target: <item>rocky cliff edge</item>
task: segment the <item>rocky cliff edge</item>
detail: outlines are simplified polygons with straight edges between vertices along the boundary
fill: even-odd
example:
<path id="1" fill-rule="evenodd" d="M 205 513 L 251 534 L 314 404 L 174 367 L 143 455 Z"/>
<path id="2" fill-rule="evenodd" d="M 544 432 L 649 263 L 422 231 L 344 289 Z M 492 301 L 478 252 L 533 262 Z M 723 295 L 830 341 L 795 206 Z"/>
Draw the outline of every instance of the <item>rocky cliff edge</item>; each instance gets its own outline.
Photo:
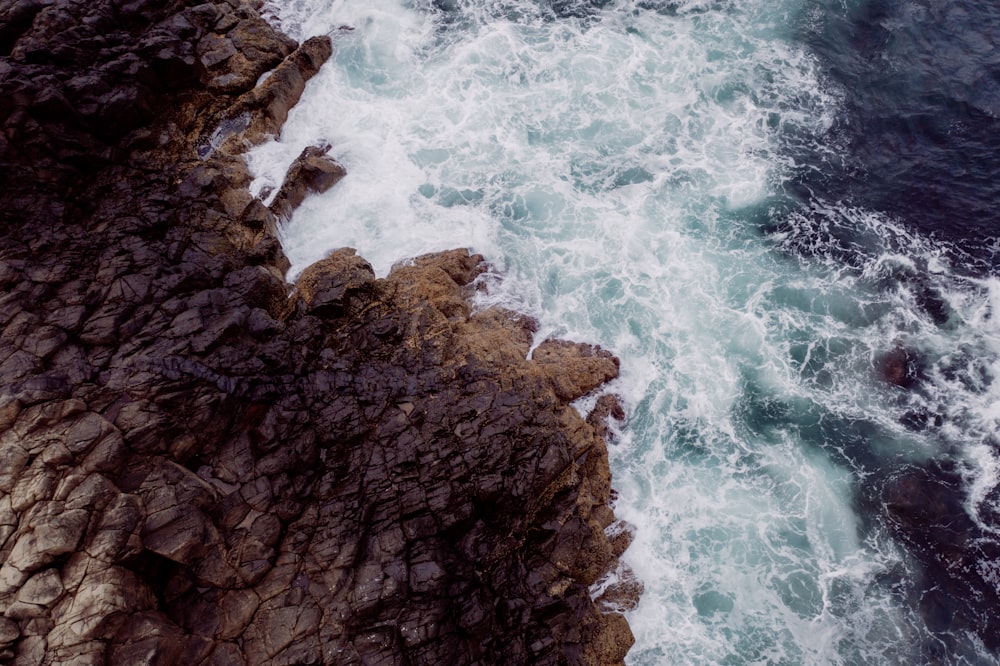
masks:
<path id="1" fill-rule="evenodd" d="M 0 0 L 0 499 L 0 661 L 21 664 L 616 664 L 633 642 L 625 619 L 591 598 L 592 585 L 615 567 L 629 535 L 610 510 L 610 478 L 601 417 L 583 420 L 569 403 L 617 375 L 618 359 L 593 346 L 546 340 L 526 360 L 534 334 L 531 320 L 497 308 L 474 312 L 468 299 L 485 267 L 481 257 L 458 250 L 415 259 L 379 280 L 364 260 L 345 248 L 306 270 L 294 289 L 283 278 L 288 265 L 273 232 L 308 192 L 331 187 L 344 172 L 317 147 L 306 148 L 271 208 L 250 196 L 240 151 L 277 131 L 308 80 L 331 54 L 331 40 L 317 37 L 299 46 L 261 20 L 257 6 L 241 1 Z M 635 582 L 605 592 L 621 606 L 635 601 Z"/>

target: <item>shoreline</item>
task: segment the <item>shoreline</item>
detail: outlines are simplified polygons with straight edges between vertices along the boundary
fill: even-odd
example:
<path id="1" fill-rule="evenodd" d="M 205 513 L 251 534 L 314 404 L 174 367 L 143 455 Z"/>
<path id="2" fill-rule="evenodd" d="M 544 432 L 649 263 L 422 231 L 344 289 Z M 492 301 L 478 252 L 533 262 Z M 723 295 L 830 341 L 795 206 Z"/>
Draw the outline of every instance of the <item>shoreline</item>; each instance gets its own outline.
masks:
<path id="1" fill-rule="evenodd" d="M 0 88 L 8 98 L 0 160 L 12 179 L 3 195 L 5 230 L 0 238 L 0 280 L 5 288 L 0 356 L 5 383 L 0 406 L 0 657 L 19 663 L 362 663 L 621 663 L 633 640 L 623 614 L 604 612 L 590 597 L 590 586 L 617 566 L 630 531 L 613 516 L 607 454 L 599 415 L 585 420 L 569 404 L 617 375 L 617 358 L 591 345 L 546 340 L 527 361 L 534 325 L 524 316 L 494 308 L 472 313 L 468 298 L 484 259 L 460 249 L 417 258 L 380 280 L 354 251 L 341 249 L 305 270 L 293 295 L 284 277 L 288 264 L 273 231 L 309 192 L 336 185 L 338 171 L 321 146 L 304 155 L 271 210 L 249 194 L 243 146 L 277 132 L 310 77 L 330 55 L 330 39 L 313 38 L 298 46 L 263 21 L 251 3 L 174 4 L 156 9 L 110 0 L 90 6 L 18 3 L 0 35 Z M 620 608 L 635 604 L 640 587 L 634 580 L 604 594 Z"/>

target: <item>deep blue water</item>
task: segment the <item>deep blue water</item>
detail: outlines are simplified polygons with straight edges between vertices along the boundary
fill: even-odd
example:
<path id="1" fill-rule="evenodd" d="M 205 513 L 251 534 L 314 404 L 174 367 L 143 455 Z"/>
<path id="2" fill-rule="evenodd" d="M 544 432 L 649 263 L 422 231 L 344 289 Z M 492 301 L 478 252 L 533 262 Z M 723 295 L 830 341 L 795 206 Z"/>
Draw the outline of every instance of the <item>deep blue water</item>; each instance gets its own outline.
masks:
<path id="1" fill-rule="evenodd" d="M 844 265 L 861 267 L 872 254 L 906 251 L 913 236 L 928 240 L 948 258 L 951 275 L 988 280 L 1000 265 L 1000 50 L 1000 4 L 987 2 L 912 0 L 871 0 L 846 9 L 843 3 L 821 2 L 805 9 L 797 37 L 820 59 L 823 72 L 845 94 L 839 116 L 829 131 L 829 143 L 839 146 L 835 155 L 790 144 L 789 148 L 808 168 L 785 185 L 794 208 L 822 231 L 818 236 L 806 233 L 790 247 L 804 255 L 836 256 Z M 1000 648 L 1000 515 L 995 508 L 1000 494 L 993 486 L 985 509 L 971 517 L 968 508 L 969 476 L 953 458 L 962 441 L 952 441 L 931 459 L 917 464 L 861 454 L 851 464 L 866 471 L 856 493 L 859 509 L 870 525 L 885 524 L 920 563 L 911 599 L 940 643 L 929 642 L 920 654 L 930 662 L 988 661 L 985 655 L 973 656 L 956 651 L 950 633 L 973 630 L 994 655 Z M 921 313 L 944 331 L 962 324 L 948 303 L 947 287 L 930 275 L 928 264 L 917 259 L 913 264 L 875 279 L 883 289 L 908 289 Z M 955 371 L 956 365 L 974 366 L 985 349 L 954 349 L 951 369 L 922 358 L 916 335 L 912 348 L 896 355 L 908 370 L 900 388 L 916 396 L 933 392 L 930 386 L 944 375 L 973 391 L 982 390 L 970 376 Z M 897 243 L 890 234 L 874 234 L 867 225 L 851 226 L 836 211 L 854 207 L 879 212 L 905 230 Z M 913 430 L 933 433 L 948 426 L 946 410 L 905 411 L 902 421 Z M 770 231 L 793 228 L 803 217 L 791 220 L 780 211 L 769 218 Z M 996 455 L 1000 442 L 995 427 L 987 427 L 977 434 Z M 980 380 L 986 385 L 995 379 L 985 370 Z"/>
<path id="2" fill-rule="evenodd" d="M 1000 222 L 1000 94 L 1000 3 L 990 2 L 915 0 L 871 0 L 846 11 L 839 4 L 819 2 L 819 12 L 807 13 L 798 37 L 822 60 L 825 73 L 847 93 L 841 115 L 832 131 L 843 145 L 842 164 L 827 164 L 821 177 L 804 178 L 798 185 L 825 198 L 843 200 L 891 215 L 922 234 L 953 243 L 976 259 L 967 269 L 975 273 L 997 265 Z"/>

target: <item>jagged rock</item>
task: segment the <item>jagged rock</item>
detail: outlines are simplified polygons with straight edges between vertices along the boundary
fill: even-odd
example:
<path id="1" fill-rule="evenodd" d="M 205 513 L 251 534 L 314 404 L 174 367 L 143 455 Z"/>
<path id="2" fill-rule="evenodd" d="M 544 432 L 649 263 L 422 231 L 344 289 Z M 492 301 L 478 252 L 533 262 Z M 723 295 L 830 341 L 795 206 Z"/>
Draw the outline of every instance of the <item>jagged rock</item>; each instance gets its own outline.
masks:
<path id="1" fill-rule="evenodd" d="M 233 44 L 232 40 L 222 35 L 210 34 L 201 40 L 198 47 L 202 64 L 207 68 L 212 68 L 225 62 L 237 53 L 236 47 Z"/>
<path id="2" fill-rule="evenodd" d="M 241 11 L 250 15 L 234 23 L 224 23 L 226 35 L 226 42 L 232 44 L 234 53 L 218 63 L 227 65 L 218 75 L 209 81 L 209 88 L 231 91 L 242 90 L 253 85 L 263 74 L 280 63 L 282 58 L 287 57 L 298 45 L 286 36 L 274 30 L 254 12 L 249 14 L 242 6 Z"/>
<path id="3" fill-rule="evenodd" d="M 324 147 L 312 146 L 305 148 L 291 165 L 281 187 L 272 202 L 270 208 L 279 219 L 286 220 L 290 218 L 292 213 L 302 202 L 308 194 L 325 192 L 342 179 L 346 174 L 344 168 L 332 158 L 327 155 L 330 145 Z"/>
<path id="4" fill-rule="evenodd" d="M 296 284 L 300 296 L 309 313 L 339 315 L 366 304 L 371 297 L 375 279 L 374 272 L 369 264 L 351 248 L 344 248 L 334 252 L 327 258 L 308 267 L 302 274 Z"/>
<path id="5" fill-rule="evenodd" d="M 0 497 L 0 659 L 26 664 L 87 663 L 297 664 L 302 663 L 616 663 L 632 641 L 626 624 L 591 601 L 589 587 L 615 565 L 627 541 L 613 530 L 607 453 L 597 421 L 585 422 L 569 403 L 617 375 L 617 360 L 597 347 L 547 340 L 528 359 L 537 325 L 529 318 L 497 308 L 474 312 L 470 300 L 487 268 L 481 256 L 460 249 L 406 260 L 381 280 L 354 250 L 338 250 L 303 273 L 294 289 L 283 280 L 288 265 L 275 236 L 276 219 L 343 175 L 322 149 L 305 150 L 271 212 L 245 189 L 251 179 L 238 153 L 276 131 L 332 48 L 327 36 L 296 46 L 262 20 L 254 4 L 232 1 L 18 0 L 0 5 L 0 168 L 6 176 L 0 197 Z"/>
<path id="6" fill-rule="evenodd" d="M 58 571 L 54 569 L 48 569 L 31 577 L 18 592 L 16 600 L 6 611 L 7 617 L 18 620 L 45 615 L 45 610 L 61 597 L 64 589 Z"/>
<path id="7" fill-rule="evenodd" d="M 84 509 L 64 511 L 62 503 L 54 501 L 43 501 L 34 504 L 24 517 L 26 524 L 19 528 L 14 544 L 0 570 L 0 578 L 8 568 L 19 572 L 17 587 L 31 573 L 59 556 L 75 551 L 89 520 L 89 512 Z M 4 589 L 0 588 L 1 595 Z"/>
<path id="8" fill-rule="evenodd" d="M 636 609 L 645 586 L 636 576 L 633 570 L 624 563 L 620 563 L 614 582 L 606 587 L 595 600 L 603 608 L 617 612 L 623 612 Z"/>
<path id="9" fill-rule="evenodd" d="M 276 134 L 287 118 L 288 112 L 296 104 L 304 90 L 306 81 L 315 74 L 332 53 L 332 42 L 328 36 L 317 36 L 307 40 L 273 70 L 264 82 L 239 98 L 226 114 L 230 119 L 244 113 L 249 114 L 247 129 L 240 135 L 234 135 L 235 141 L 229 144 L 236 150 L 244 141 L 251 145 L 257 144 Z"/>
<path id="10" fill-rule="evenodd" d="M 619 362 L 611 353 L 591 345 L 560 340 L 546 340 L 533 351 L 533 359 L 538 362 L 540 371 L 546 374 L 558 396 L 563 400 L 570 401 L 585 395 L 602 384 L 618 376 Z"/>
<path id="11" fill-rule="evenodd" d="M 610 432 L 608 423 L 609 418 L 622 423 L 625 419 L 626 415 L 620 399 L 617 395 L 611 394 L 607 394 L 599 397 L 590 413 L 587 415 L 587 423 L 593 427 L 600 437 L 607 439 Z"/>
<path id="12" fill-rule="evenodd" d="M 0 645 L 7 645 L 15 641 L 20 636 L 20 632 L 16 623 L 6 618 L 0 617 Z"/>
<path id="13" fill-rule="evenodd" d="M 143 663 L 168 664 L 202 663 L 212 652 L 215 646 L 214 642 L 203 637 L 186 635 L 164 615 L 154 612 L 147 612 L 130 616 L 122 625 L 116 634 L 113 642 L 114 646 L 107 657 L 107 663 L 122 666 Z"/>

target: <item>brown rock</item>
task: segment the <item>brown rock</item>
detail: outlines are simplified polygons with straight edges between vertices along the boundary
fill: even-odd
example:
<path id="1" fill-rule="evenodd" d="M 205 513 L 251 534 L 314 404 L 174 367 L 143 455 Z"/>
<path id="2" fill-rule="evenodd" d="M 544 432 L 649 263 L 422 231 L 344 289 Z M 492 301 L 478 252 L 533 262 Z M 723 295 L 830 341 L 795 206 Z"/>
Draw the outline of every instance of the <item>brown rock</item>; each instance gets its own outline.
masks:
<path id="1" fill-rule="evenodd" d="M 140 531 L 144 521 L 145 513 L 138 496 L 122 494 L 106 507 L 94 531 L 84 549 L 91 557 L 110 563 L 122 561 L 131 556 L 136 555 L 142 550 Z"/>
<path id="2" fill-rule="evenodd" d="M 901 346 L 896 346 L 892 350 L 882 353 L 875 359 L 875 367 L 878 378 L 885 382 L 906 388 L 912 386 L 917 378 L 915 354 Z"/>
<path id="3" fill-rule="evenodd" d="M 312 146 L 305 148 L 292 164 L 289 169 L 282 185 L 272 202 L 270 208 L 278 219 L 287 221 L 309 193 L 319 194 L 328 190 L 346 175 L 345 169 L 327 154 L 331 146 Z"/>
<path id="4" fill-rule="evenodd" d="M 394 266 L 386 281 L 393 287 L 395 298 L 405 307 L 419 310 L 418 304 L 426 304 L 449 320 L 448 327 L 462 323 L 470 316 L 471 308 L 462 287 L 468 284 L 484 269 L 482 255 L 471 254 L 463 249 L 421 256 Z M 433 313 L 426 312 L 422 314 L 434 317 Z"/>
<path id="5" fill-rule="evenodd" d="M 28 519 L 27 530 L 23 527 L 4 565 L 5 569 L 9 566 L 25 574 L 35 571 L 41 566 L 53 560 L 56 556 L 74 552 L 89 521 L 89 512 L 82 509 L 63 511 L 61 503 L 55 502 L 45 502 L 35 507 Z"/>
<path id="6" fill-rule="evenodd" d="M 0 433 L 2 433 L 10 428 L 14 424 L 21 409 L 21 403 L 15 399 L 8 398 L 0 404 Z"/>
<path id="7" fill-rule="evenodd" d="M 198 45 L 201 62 L 211 73 L 208 83 L 209 89 L 227 92 L 240 92 L 254 85 L 260 76 L 279 63 L 295 49 L 296 44 L 284 35 L 277 32 L 257 15 L 256 11 L 244 5 L 241 10 L 243 17 L 239 18 L 228 12 L 215 27 L 223 34 L 208 34 Z"/>
<path id="8" fill-rule="evenodd" d="M 0 617 L 0 645 L 8 645 L 12 643 L 20 636 L 20 632 L 16 623 L 4 617 Z"/>
<path id="9" fill-rule="evenodd" d="M 103 632 L 108 628 L 108 620 L 136 610 L 154 607 L 155 599 L 148 587 L 132 573 L 120 567 L 98 568 L 84 575 L 83 579 L 72 591 L 72 596 L 68 596 L 53 609 L 53 618 L 57 624 L 48 637 L 49 647 L 77 645 L 84 641 L 107 635 Z"/>
<path id="10" fill-rule="evenodd" d="M 160 613 L 147 612 L 129 616 L 115 635 L 109 657 L 109 664 L 125 666 L 130 664 L 147 663 L 180 663 L 186 647 L 186 637 L 180 629 Z"/>
<path id="11" fill-rule="evenodd" d="M 622 612 L 633 610 L 637 607 L 644 588 L 643 584 L 635 575 L 631 568 L 621 562 L 618 569 L 615 582 L 605 588 L 603 592 L 597 597 L 596 602 L 607 611 Z"/>
<path id="12" fill-rule="evenodd" d="M 594 407 L 588 415 L 586 420 L 589 425 L 594 428 L 598 435 L 602 438 L 607 439 L 610 433 L 608 422 L 609 418 L 622 423 L 626 417 L 625 410 L 618 395 L 608 394 L 600 397 L 596 402 Z"/>
<path id="13" fill-rule="evenodd" d="M 584 653 L 583 663 L 594 666 L 615 666 L 624 663 L 624 659 L 628 651 L 634 643 L 634 637 L 624 616 L 616 613 L 610 613 L 599 616 L 598 624 L 594 634 L 594 638 L 589 642 L 590 649 Z"/>
<path id="14" fill-rule="evenodd" d="M 6 611 L 7 617 L 18 620 L 46 615 L 47 609 L 55 603 L 62 595 L 64 590 L 59 573 L 56 569 L 46 569 L 30 578 L 17 593 L 16 600 Z"/>
<path id="15" fill-rule="evenodd" d="M 261 84 L 240 98 L 227 115 L 232 118 L 244 113 L 250 114 L 246 131 L 238 139 L 248 141 L 251 145 L 259 143 L 276 134 L 285 121 L 289 111 L 300 98 L 306 83 L 319 69 L 332 53 L 332 44 L 329 37 L 322 36 L 309 39 L 284 60 Z M 238 152 L 239 142 L 231 145 Z"/>
<path id="16" fill-rule="evenodd" d="M 374 273 L 367 261 L 357 256 L 353 248 L 343 248 L 332 253 L 329 257 L 314 264 L 303 271 L 296 284 L 299 294 L 310 313 L 317 314 L 339 315 L 361 307 L 370 298 L 374 285 Z"/>
<path id="17" fill-rule="evenodd" d="M 569 402 L 585 395 L 602 384 L 618 376 L 619 362 L 610 352 L 591 345 L 560 340 L 546 340 L 534 350 L 532 358 L 536 363 L 537 370 L 545 375 L 551 383 L 558 397 L 562 400 Z"/>
<path id="18" fill-rule="evenodd" d="M 191 472 L 169 461 L 155 468 L 149 473 L 137 492 L 143 503 L 147 518 L 142 530 L 142 540 L 145 548 L 178 563 L 189 564 L 204 553 L 205 549 L 219 542 L 213 526 L 200 509 L 213 503 L 215 496 L 214 488 Z"/>

